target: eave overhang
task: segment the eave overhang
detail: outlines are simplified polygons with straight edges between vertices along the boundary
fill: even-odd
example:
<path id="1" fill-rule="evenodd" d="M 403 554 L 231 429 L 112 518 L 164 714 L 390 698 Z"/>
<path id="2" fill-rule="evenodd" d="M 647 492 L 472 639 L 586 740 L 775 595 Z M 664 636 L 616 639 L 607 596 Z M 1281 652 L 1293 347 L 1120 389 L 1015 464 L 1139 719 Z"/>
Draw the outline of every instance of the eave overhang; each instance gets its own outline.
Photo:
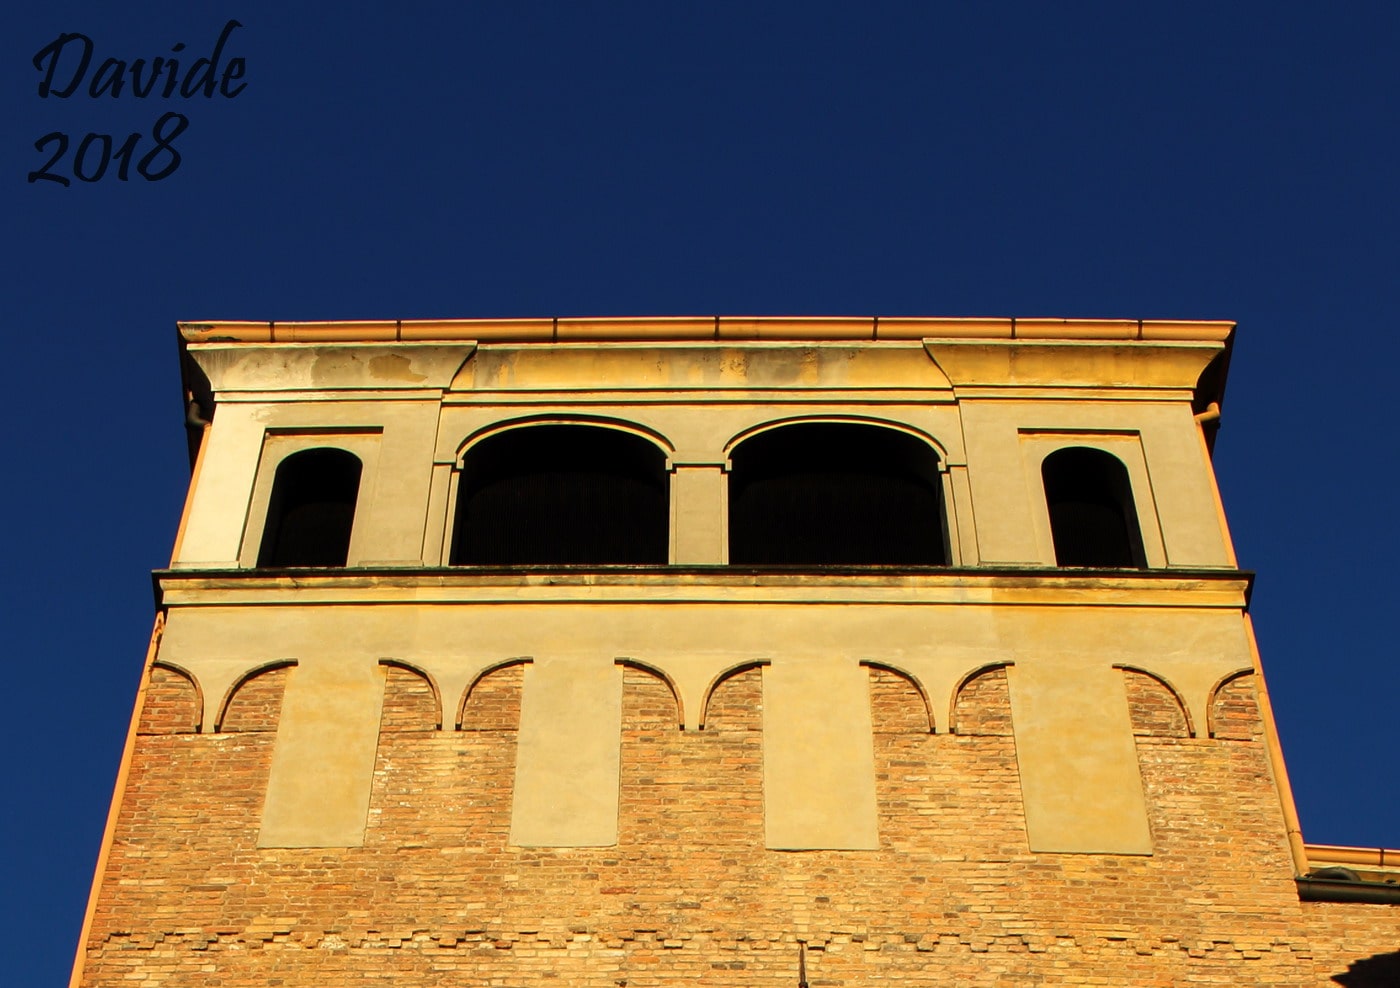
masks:
<path id="1" fill-rule="evenodd" d="M 550 318 L 502 319 L 313 321 L 184 321 L 176 324 L 185 343 L 228 342 L 251 343 L 302 342 L 534 342 L 538 343 L 691 340 L 740 341 L 786 340 L 801 341 L 838 340 L 864 341 L 940 339 L 1031 340 L 1103 340 L 1157 342 L 1227 342 L 1236 324 L 1228 321 L 1031 318 L 708 316 L 700 317 Z"/>

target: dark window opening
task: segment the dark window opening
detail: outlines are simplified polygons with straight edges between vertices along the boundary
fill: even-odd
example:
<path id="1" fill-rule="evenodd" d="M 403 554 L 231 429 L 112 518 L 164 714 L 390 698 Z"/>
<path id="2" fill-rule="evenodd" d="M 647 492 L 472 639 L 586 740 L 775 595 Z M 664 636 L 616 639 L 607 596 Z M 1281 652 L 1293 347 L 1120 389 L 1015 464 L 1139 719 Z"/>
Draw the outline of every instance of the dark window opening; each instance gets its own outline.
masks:
<path id="1" fill-rule="evenodd" d="M 483 440 L 467 453 L 461 474 L 450 562 L 454 565 L 537 565 L 666 564 L 669 553 L 669 479 L 662 450 L 645 438 L 613 429 L 575 425 L 549 425 L 515 429 Z"/>
<path id="2" fill-rule="evenodd" d="M 1146 562 L 1127 469 L 1117 457 L 1098 449 L 1075 447 L 1058 450 L 1046 457 L 1041 468 L 1049 513 L 1057 565 L 1111 568 L 1145 568 Z"/>
<path id="3" fill-rule="evenodd" d="M 733 451 L 729 487 L 730 563 L 738 565 L 946 565 L 948 561 L 937 454 L 930 446 L 910 435 L 887 428 L 857 424 L 811 423 L 779 427 L 744 441 Z"/>
<path id="4" fill-rule="evenodd" d="M 333 567 L 346 565 L 362 468 L 361 460 L 343 449 L 319 448 L 295 453 L 285 458 L 277 468 L 257 563 L 258 567 Z"/>

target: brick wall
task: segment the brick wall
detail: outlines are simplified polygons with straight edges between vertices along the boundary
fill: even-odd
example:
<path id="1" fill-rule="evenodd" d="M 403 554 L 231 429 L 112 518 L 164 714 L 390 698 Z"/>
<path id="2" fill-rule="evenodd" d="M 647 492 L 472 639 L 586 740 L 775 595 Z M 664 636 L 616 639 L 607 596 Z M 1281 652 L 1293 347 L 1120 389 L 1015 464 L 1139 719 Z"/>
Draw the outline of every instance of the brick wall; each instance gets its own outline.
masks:
<path id="1" fill-rule="evenodd" d="M 1158 680 L 1124 671 L 1156 851 L 1151 857 L 1033 854 L 1027 850 L 1004 668 L 973 677 L 957 696 L 955 734 L 930 735 L 925 702 L 908 680 L 886 669 L 869 670 L 881 846 L 870 852 L 776 852 L 763 849 L 761 669 L 738 670 L 719 685 L 708 703 L 704 731 L 681 732 L 675 699 L 665 681 L 638 667 L 624 667 L 620 843 L 610 848 L 515 848 L 507 844 L 523 666 L 495 670 L 473 686 L 460 715 L 413 670 L 390 666 L 364 847 L 344 849 L 257 849 L 254 845 L 286 669 L 264 672 L 237 688 L 219 734 L 176 733 L 198 716 L 193 691 L 172 671 L 155 669 L 88 948 L 85 985 L 348 986 L 557 985 L 637 988 L 681 984 L 790 987 L 796 983 L 799 939 L 808 943 L 807 972 L 813 988 L 881 985 L 1334 985 L 1359 960 L 1394 949 L 1400 914 L 1386 906 L 1299 904 L 1249 678 L 1229 683 L 1213 706 L 1217 737 L 1186 737 L 1180 704 Z"/>
<path id="2" fill-rule="evenodd" d="M 1400 907 L 1380 905 L 1357 905 L 1337 903 L 1304 903 L 1303 910 L 1305 921 L 1312 935 L 1317 968 L 1332 977 L 1324 982 L 1328 987 L 1339 984 L 1347 988 L 1394 988 L 1400 984 L 1400 918 L 1396 914 Z"/>

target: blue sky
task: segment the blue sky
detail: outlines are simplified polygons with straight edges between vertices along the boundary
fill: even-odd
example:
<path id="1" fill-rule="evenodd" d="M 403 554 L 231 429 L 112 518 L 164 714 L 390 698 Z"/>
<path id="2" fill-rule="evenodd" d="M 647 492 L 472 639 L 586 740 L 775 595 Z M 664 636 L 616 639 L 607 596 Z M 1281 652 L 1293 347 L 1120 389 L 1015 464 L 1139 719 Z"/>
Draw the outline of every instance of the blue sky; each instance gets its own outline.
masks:
<path id="1" fill-rule="evenodd" d="M 982 315 L 1236 319 L 1240 324 L 1216 461 L 1241 563 L 1259 573 L 1252 610 L 1308 841 L 1400 846 L 1391 710 L 1400 682 L 1390 625 L 1397 569 L 1392 381 L 1400 346 L 1390 317 L 1400 225 L 1396 180 L 1399 7 L 1393 4 L 871 3 L 168 3 L 59 3 L 3 14 L 5 260 L 0 295 L 8 352 L 9 481 L 0 490 L 10 530 L 3 631 L 11 678 L 5 723 L 13 795 L 2 808 L 6 927 L 25 947 L 8 966 L 17 986 L 65 983 L 153 613 L 148 571 L 167 562 L 188 475 L 173 323 L 178 319 L 322 319 L 659 314 Z M 33 56 L 65 31 L 90 36 L 94 60 L 208 56 L 228 20 L 238 19 L 223 55 L 245 59 L 247 88 L 233 98 L 40 97 Z M 140 136 L 126 180 L 72 181 L 76 147 L 87 133 Z M 186 116 L 178 168 L 158 182 L 139 177 L 157 119 L 170 111 Z M 33 144 L 55 130 L 70 136 L 57 170 L 72 184 L 25 181 L 55 149 Z M 92 140 L 83 167 L 95 173 L 102 141 Z"/>

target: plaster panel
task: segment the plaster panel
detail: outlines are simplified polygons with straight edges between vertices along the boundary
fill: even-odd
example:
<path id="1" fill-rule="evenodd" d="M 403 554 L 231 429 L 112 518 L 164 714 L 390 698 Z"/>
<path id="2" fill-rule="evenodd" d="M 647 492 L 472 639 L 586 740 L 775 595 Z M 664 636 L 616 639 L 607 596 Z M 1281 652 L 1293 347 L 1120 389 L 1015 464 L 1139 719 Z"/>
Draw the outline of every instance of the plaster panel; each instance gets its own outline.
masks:
<path id="1" fill-rule="evenodd" d="M 215 422 L 206 432 L 200 471 L 190 495 L 190 508 L 172 566 L 183 568 L 235 568 L 238 564 L 240 546 L 265 428 L 258 411 L 254 406 L 234 405 L 220 408 Z"/>
<path id="2" fill-rule="evenodd" d="M 851 657 L 777 661 L 763 670 L 763 768 L 766 847 L 788 850 L 817 849 L 875 850 L 878 845 L 872 730 L 869 694 L 869 672 Z"/>
<path id="3" fill-rule="evenodd" d="M 1189 406 L 1173 405 L 1151 409 L 1150 426 L 1143 431 L 1142 441 L 1158 509 L 1168 566 L 1231 566 L 1235 564 L 1215 495 L 1213 469 Z"/>
<path id="4" fill-rule="evenodd" d="M 451 464 L 433 463 L 421 552 L 423 563 L 428 566 L 446 565 L 448 561 L 448 533 L 450 529 L 449 516 L 453 492 L 453 470 Z"/>
<path id="5" fill-rule="evenodd" d="M 552 658 L 537 661 L 525 669 L 509 842 L 518 846 L 550 847 L 610 846 L 617 844 L 621 724 L 622 670 L 610 661 L 583 661 Z"/>
<path id="6" fill-rule="evenodd" d="M 976 566 L 980 563 L 975 515 L 966 465 L 956 465 L 949 468 L 945 476 L 945 499 L 947 504 L 950 547 L 953 551 L 953 561 L 957 566 Z"/>
<path id="7" fill-rule="evenodd" d="M 385 670 L 369 659 L 334 659 L 322 657 L 302 662 L 290 672 L 274 747 L 258 847 L 347 847 L 362 844 L 367 817 L 385 683 Z"/>
<path id="8" fill-rule="evenodd" d="M 1017 429 L 1027 414 L 1020 408 L 1003 403 L 965 401 L 960 404 L 964 439 L 967 449 L 967 480 L 975 513 L 978 557 L 982 563 L 1046 564 L 1032 515 L 1036 492 L 1028 487 L 1017 439 Z"/>
<path id="9" fill-rule="evenodd" d="M 606 347 L 561 345 L 547 349 L 505 345 L 484 345 L 451 386 L 455 390 L 598 391 L 600 381 L 610 390 L 652 390 L 814 388 L 909 388 L 947 390 L 951 387 L 946 376 L 916 341 L 859 344 L 798 342 L 737 345 L 668 345 L 615 343 Z"/>
<path id="10" fill-rule="evenodd" d="M 671 562 L 678 564 L 724 564 L 727 560 L 727 478 L 721 466 L 698 465 L 694 466 L 678 466 L 671 475 L 671 520 L 672 542 Z"/>
<path id="11" fill-rule="evenodd" d="M 1008 668 L 1012 716 L 1030 849 L 1034 852 L 1152 854 L 1153 847 L 1122 673 L 1108 665 L 1069 667 L 1053 663 L 1029 663 Z"/>
<path id="12" fill-rule="evenodd" d="M 387 344 L 365 343 L 282 343 L 243 347 L 233 344 L 189 344 L 189 352 L 206 375 L 215 393 L 248 391 L 252 392 L 364 389 L 444 389 L 476 348 L 469 342 L 451 344 L 402 342 Z"/>
<path id="13" fill-rule="evenodd" d="M 1064 341 L 1014 341 L 927 339 L 923 343 L 955 387 L 989 386 L 1014 387 L 1097 387 L 1193 389 L 1206 366 L 1224 347 L 1217 342 Z"/>
<path id="14" fill-rule="evenodd" d="M 378 467 L 372 479 L 362 540 L 358 547 L 360 565 L 421 565 L 432 560 L 425 558 L 423 549 L 424 533 L 430 526 L 429 513 L 433 476 L 432 461 L 440 406 L 437 401 L 376 403 L 375 408 L 385 431 Z"/>

